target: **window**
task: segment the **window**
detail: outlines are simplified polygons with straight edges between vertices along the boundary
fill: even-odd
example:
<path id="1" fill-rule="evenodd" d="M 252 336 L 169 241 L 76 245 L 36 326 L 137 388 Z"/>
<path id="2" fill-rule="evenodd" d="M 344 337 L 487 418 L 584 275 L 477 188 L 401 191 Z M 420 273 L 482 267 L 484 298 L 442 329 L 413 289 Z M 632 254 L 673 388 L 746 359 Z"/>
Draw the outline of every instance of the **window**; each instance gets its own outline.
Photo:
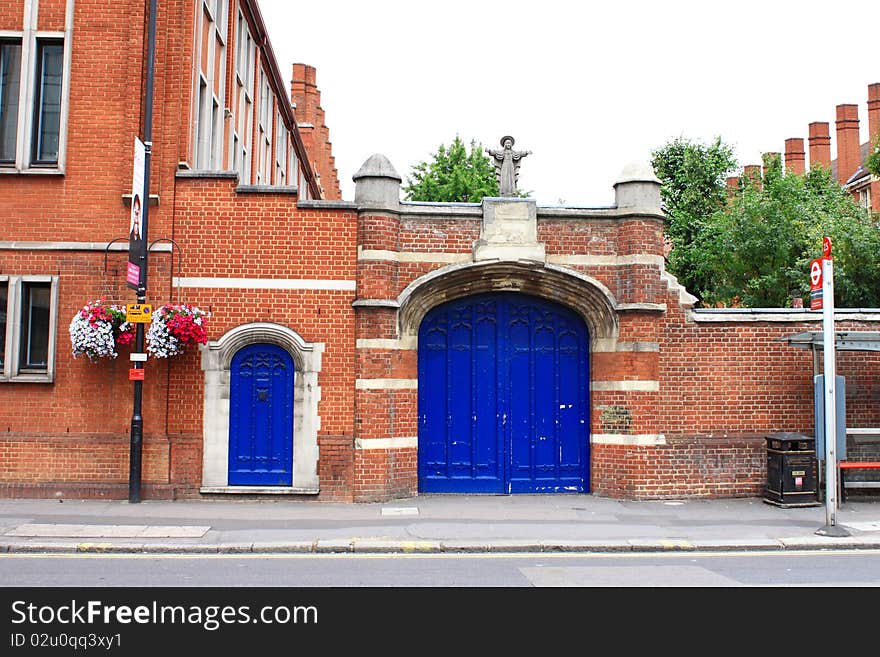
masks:
<path id="1" fill-rule="evenodd" d="M 251 164 L 251 146 L 253 123 L 253 73 L 256 50 L 256 45 L 251 36 L 244 15 L 239 11 L 237 21 L 236 38 L 235 95 L 233 100 L 236 116 L 233 132 L 233 156 L 231 160 L 239 176 L 239 184 L 250 184 Z"/>
<path id="2" fill-rule="evenodd" d="M 257 184 L 271 185 L 270 177 L 271 165 L 271 127 L 270 120 L 273 101 L 273 96 L 270 92 L 269 82 L 266 73 L 260 69 L 260 97 L 258 129 L 258 153 Z"/>
<path id="3" fill-rule="evenodd" d="M 55 331 L 57 304 L 57 287 L 58 277 L 46 276 L 10 276 L 0 277 L 0 381 L 52 382 L 54 373 Z"/>
<path id="4" fill-rule="evenodd" d="M 23 283 L 22 288 L 21 316 L 20 359 L 19 366 L 20 370 L 46 370 L 48 363 L 50 299 L 51 283 Z"/>
<path id="5" fill-rule="evenodd" d="M 225 92 L 225 63 L 226 21 L 224 12 L 226 4 L 223 0 L 203 0 L 200 14 L 199 67 L 196 85 L 195 127 L 194 131 L 195 147 L 195 165 L 198 170 L 218 170 L 222 167 L 223 149 L 223 113 L 221 109 L 221 101 Z"/>
<path id="6" fill-rule="evenodd" d="M 0 165 L 14 165 L 16 157 L 16 137 L 17 133 L 21 67 L 21 44 L 7 41 L 0 41 Z"/>
<path id="7" fill-rule="evenodd" d="M 46 41 L 37 41 L 35 94 L 31 162 L 35 165 L 57 165 L 58 156 L 60 133 L 63 46 L 60 42 Z"/>
<path id="8" fill-rule="evenodd" d="M 287 162 L 289 146 L 289 133 L 280 115 L 276 114 L 275 120 L 277 128 L 277 133 L 275 149 L 276 153 L 276 161 L 275 184 L 281 186 L 286 185 L 287 173 Z"/>
<path id="9" fill-rule="evenodd" d="M 41 169 L 63 169 L 63 152 L 66 128 L 66 105 L 65 90 L 69 73 L 64 67 L 68 42 L 62 32 L 37 32 L 30 23 L 35 19 L 28 14 L 24 31 L 18 34 L 6 32 L 0 40 L 0 169 L 22 171 Z"/>
<path id="10" fill-rule="evenodd" d="M 5 369 L 4 364 L 6 360 L 6 344 L 7 322 L 7 311 L 9 299 L 8 288 L 8 281 L 0 280 L 0 375 L 1 377 Z"/>
<path id="11" fill-rule="evenodd" d="M 298 198 L 305 200 L 311 199 L 311 193 L 305 174 L 300 168 L 299 173 Z"/>

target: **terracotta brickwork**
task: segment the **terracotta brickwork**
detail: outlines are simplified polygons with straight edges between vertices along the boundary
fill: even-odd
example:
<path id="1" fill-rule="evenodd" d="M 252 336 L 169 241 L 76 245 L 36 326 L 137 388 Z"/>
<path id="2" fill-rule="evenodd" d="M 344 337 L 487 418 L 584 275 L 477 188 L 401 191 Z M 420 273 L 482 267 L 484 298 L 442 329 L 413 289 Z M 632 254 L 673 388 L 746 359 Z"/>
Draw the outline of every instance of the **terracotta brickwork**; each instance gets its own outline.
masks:
<path id="1" fill-rule="evenodd" d="M 320 93 L 316 81 L 316 68 L 298 63 L 292 66 L 291 97 L 299 125 L 299 130 L 305 146 L 312 159 L 313 168 L 317 172 L 323 192 L 322 197 L 329 200 L 341 200 L 341 193 L 335 161 L 332 151 L 332 144 L 329 137 L 329 129 L 326 124 L 324 110 L 321 106 Z"/>
<path id="2" fill-rule="evenodd" d="M 813 435 L 813 354 L 793 347 L 779 339 L 798 332 L 821 330 L 821 313 L 786 310 L 764 321 L 741 313 L 721 322 L 708 311 L 693 311 L 692 299 L 663 270 L 662 221 L 648 212 L 636 217 L 624 209 L 559 212 L 537 208 L 537 235 L 546 248 L 546 263 L 593 280 L 615 298 L 617 327 L 613 337 L 594 340 L 590 360 L 591 454 L 589 484 L 595 494 L 631 498 L 761 496 L 766 482 L 766 436 L 788 430 Z M 383 386 L 388 379 L 413 382 L 412 389 L 357 389 L 357 434 L 362 444 L 372 439 L 390 439 L 389 447 L 356 450 L 355 498 L 368 500 L 418 494 L 416 473 L 403 467 L 394 446 L 416 437 L 417 387 L 431 382 L 417 381 L 417 345 L 408 307 L 425 286 L 434 289 L 426 306 L 485 290 L 518 288 L 575 307 L 578 301 L 557 290 L 515 280 L 514 274 L 492 283 L 492 270 L 475 267 L 470 278 L 459 273 L 473 264 L 473 248 L 481 233 L 482 210 L 477 206 L 449 208 L 446 214 L 435 206 L 403 205 L 383 212 L 360 210 L 358 222 L 357 378 Z M 848 426 L 878 426 L 878 356 L 842 351 L 837 372 L 847 377 Z M 872 330 L 872 321 L 841 321 L 840 330 Z M 534 264 L 536 280 L 542 275 L 542 265 Z M 417 451 L 411 466 L 417 469 Z"/>
<path id="3" fill-rule="evenodd" d="M 102 297 L 113 303 L 134 303 L 134 294 L 125 284 L 127 245 L 134 137 L 142 134 L 147 24 L 143 2 L 102 3 L 92 0 L 77 0 L 69 17 L 65 0 L 41 0 L 37 17 L 38 30 L 63 32 L 67 23 L 73 26 L 69 75 L 64 166 L 35 173 L 0 168 L 0 198 L 4 198 L 0 229 L 0 275 L 57 276 L 57 303 L 53 308 L 55 368 L 51 382 L 0 382 L 0 496 L 127 496 L 133 384 L 128 380 L 130 346 L 118 348 L 119 357 L 95 363 L 72 357 L 67 324 L 85 302 Z M 354 385 L 353 310 L 356 224 L 353 212 L 313 201 L 300 208 L 301 197 L 314 198 L 318 188 L 306 157 L 301 172 L 308 189 L 296 191 L 296 178 L 282 191 L 240 189 L 237 175 L 194 173 L 193 65 L 198 46 L 193 38 L 200 0 L 173 0 L 159 4 L 152 133 L 150 239 L 157 242 L 148 259 L 148 303 L 188 302 L 210 311 L 209 340 L 216 340 L 232 327 L 261 321 L 283 325 L 324 348 L 320 382 L 324 395 L 318 406 L 321 495 L 329 499 L 351 499 Z M 142 475 L 144 497 L 196 496 L 202 481 L 204 376 L 198 350 L 170 359 L 149 359 L 143 389 L 144 441 Z M 226 106 L 233 107 L 232 85 L 238 10 L 242 11 L 254 40 L 265 32 L 257 7 L 246 0 L 231 0 L 226 5 Z M 0 2 L 0 30 L 22 31 L 24 11 L 22 0 Z M 277 285 L 250 288 L 216 279 L 300 280 L 291 290 Z M 255 47 L 255 73 L 264 65 L 274 90 L 288 91 L 274 78 L 268 51 Z M 324 186 L 338 187 L 334 171 L 323 171 Z M 322 160 L 333 162 L 329 139 L 321 148 Z M 301 136 L 291 135 L 293 153 L 303 153 Z M 211 279 L 206 288 L 193 285 L 193 279 Z M 223 167 L 233 168 L 224 148 Z"/>
<path id="4" fill-rule="evenodd" d="M 270 493 L 345 501 L 373 501 L 418 495 L 419 386 L 417 330 L 426 312 L 446 301 L 491 292 L 519 292 L 568 306 L 584 320 L 590 338 L 590 492 L 630 498 L 759 495 L 766 475 L 764 436 L 777 431 L 812 433 L 813 355 L 779 340 L 787 334 L 821 329 L 820 314 L 788 309 L 752 315 L 693 310 L 693 299 L 664 270 L 665 245 L 658 182 L 651 171 L 631 170 L 616 183 L 617 204 L 611 208 L 537 208 L 532 200 L 492 215 L 506 200 L 486 199 L 483 204 L 421 204 L 399 202 L 399 176 L 380 158 L 358 173 L 355 202 L 339 201 L 338 179 L 314 68 L 294 64 L 291 99 L 264 41 L 265 31 L 256 3 L 228 0 L 225 39 L 212 38 L 200 0 L 170 0 L 159 5 L 150 197 L 147 302 L 189 302 L 210 313 L 207 345 L 169 359 L 149 358 L 144 368 L 142 496 L 152 498 L 251 493 L 225 483 L 231 371 L 227 358 L 249 340 L 282 345 L 296 362 L 294 471 L 307 484 L 275 488 Z M 133 142 L 143 129 L 145 3 L 77 0 L 73 17 L 62 0 L 40 0 L 38 29 L 58 31 L 73 24 L 64 142 L 57 167 L 0 166 L 0 285 L 21 276 L 52 278 L 53 369 L 40 380 L 0 380 L 0 496 L 124 498 L 127 494 L 133 385 L 129 378 L 131 346 L 98 363 L 71 356 L 67 325 L 89 299 L 132 304 L 136 296 L 125 284 Z M 290 129 L 291 164 L 281 176 L 275 140 L 259 165 L 256 146 L 245 163 L 232 138 L 247 105 L 237 90 L 236 41 L 246 26 L 254 42 L 253 73 L 263 72 L 271 98 L 271 115 Z M 851 427 L 880 427 L 877 355 L 843 351 L 837 371 L 847 377 L 847 420 Z M 201 76 L 211 63 L 221 72 L 212 80 L 224 118 L 210 148 L 196 126 L 208 104 L 197 107 Z M 23 32 L 23 0 L 0 0 L 0 31 Z M 810 134 L 810 161 L 827 159 L 828 124 L 813 124 Z M 487 229 L 489 217 L 503 224 L 512 217 L 531 228 L 510 241 Z M 872 330 L 879 314 L 860 311 L 841 320 L 840 330 Z M 803 141 L 787 144 L 786 153 L 803 162 Z M 212 61 L 203 44 L 228 44 Z M 853 450 L 872 455 L 875 444 L 859 443 Z M 259 93 L 252 94 L 252 116 L 259 116 Z"/>

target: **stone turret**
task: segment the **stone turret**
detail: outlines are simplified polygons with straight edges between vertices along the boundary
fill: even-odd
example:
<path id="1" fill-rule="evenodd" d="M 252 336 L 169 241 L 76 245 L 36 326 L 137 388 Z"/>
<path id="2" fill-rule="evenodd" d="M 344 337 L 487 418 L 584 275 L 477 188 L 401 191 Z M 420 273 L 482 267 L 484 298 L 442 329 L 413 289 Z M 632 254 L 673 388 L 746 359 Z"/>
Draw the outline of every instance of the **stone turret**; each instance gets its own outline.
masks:
<path id="1" fill-rule="evenodd" d="M 627 207 L 650 208 L 661 208 L 660 182 L 649 163 L 643 162 L 636 162 L 626 165 L 614 185 L 615 193 L 615 205 L 620 208 Z"/>
<path id="2" fill-rule="evenodd" d="M 402 179 L 388 159 L 383 154 L 375 154 L 366 160 L 359 170 L 352 178 L 355 183 L 355 203 L 360 207 L 374 209 L 383 209 L 395 212 L 400 210 L 400 187 Z"/>

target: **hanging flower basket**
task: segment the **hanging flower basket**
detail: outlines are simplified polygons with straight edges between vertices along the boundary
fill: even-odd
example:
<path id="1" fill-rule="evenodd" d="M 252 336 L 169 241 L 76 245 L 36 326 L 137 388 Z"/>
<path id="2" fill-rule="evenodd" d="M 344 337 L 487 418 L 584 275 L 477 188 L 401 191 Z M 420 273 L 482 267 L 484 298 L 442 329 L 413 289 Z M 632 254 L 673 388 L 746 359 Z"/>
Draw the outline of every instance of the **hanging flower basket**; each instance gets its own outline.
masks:
<path id="1" fill-rule="evenodd" d="M 164 305 L 153 311 L 152 316 L 152 322 L 146 336 L 146 344 L 147 352 L 152 356 L 158 358 L 164 358 L 184 353 L 187 347 L 193 347 L 198 344 L 204 344 L 208 341 L 206 327 L 209 314 L 196 307 L 189 304 L 169 304 Z"/>
<path id="2" fill-rule="evenodd" d="M 116 358 L 118 354 L 116 350 L 118 346 L 129 344 L 134 340 L 134 327 L 126 321 L 126 312 L 124 306 L 106 303 L 105 299 L 101 298 L 88 303 L 73 317 L 69 326 L 73 357 L 86 355 L 91 362 L 96 362 L 101 358 Z"/>

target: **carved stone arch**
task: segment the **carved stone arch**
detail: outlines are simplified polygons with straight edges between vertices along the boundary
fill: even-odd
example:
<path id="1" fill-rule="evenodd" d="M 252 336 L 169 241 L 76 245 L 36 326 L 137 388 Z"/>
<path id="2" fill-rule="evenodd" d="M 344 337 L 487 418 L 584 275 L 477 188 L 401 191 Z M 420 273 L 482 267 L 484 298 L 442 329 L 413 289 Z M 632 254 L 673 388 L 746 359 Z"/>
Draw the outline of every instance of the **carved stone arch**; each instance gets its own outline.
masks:
<path id="1" fill-rule="evenodd" d="M 245 346 L 257 343 L 266 343 L 275 344 L 283 348 L 290 353 L 299 372 L 306 369 L 306 361 L 311 353 L 315 351 L 316 345 L 305 342 L 302 337 L 288 327 L 272 323 L 251 323 L 237 326 L 231 329 L 218 340 L 207 345 L 206 349 L 210 351 L 216 351 L 224 368 L 228 369 L 235 353 Z M 323 345 L 319 345 L 318 361 L 320 364 L 320 353 L 323 349 Z"/>
<path id="2" fill-rule="evenodd" d="M 317 434 L 320 427 L 318 404 L 320 397 L 319 376 L 324 345 L 320 343 L 309 343 L 287 326 L 271 323 L 252 323 L 234 327 L 215 341 L 210 341 L 201 348 L 205 385 L 203 428 L 203 452 L 202 493 L 235 492 L 253 493 L 266 492 L 315 493 L 319 492 Z M 230 487 L 228 483 L 231 365 L 233 357 L 242 347 L 260 343 L 275 344 L 291 354 L 296 372 L 294 379 L 293 436 L 293 482 L 291 487 L 274 487 L 270 490 L 254 487 Z"/>
<path id="3" fill-rule="evenodd" d="M 420 323 L 430 309 L 447 301 L 488 292 L 519 292 L 558 302 L 574 310 L 583 318 L 588 328 L 591 345 L 600 340 L 616 341 L 619 333 L 619 322 L 616 307 L 617 303 L 612 294 L 602 283 L 591 277 L 566 267 L 530 261 L 491 261 L 476 263 L 466 263 L 448 266 L 425 275 L 412 282 L 399 296 L 399 329 L 401 338 L 417 336 Z"/>

